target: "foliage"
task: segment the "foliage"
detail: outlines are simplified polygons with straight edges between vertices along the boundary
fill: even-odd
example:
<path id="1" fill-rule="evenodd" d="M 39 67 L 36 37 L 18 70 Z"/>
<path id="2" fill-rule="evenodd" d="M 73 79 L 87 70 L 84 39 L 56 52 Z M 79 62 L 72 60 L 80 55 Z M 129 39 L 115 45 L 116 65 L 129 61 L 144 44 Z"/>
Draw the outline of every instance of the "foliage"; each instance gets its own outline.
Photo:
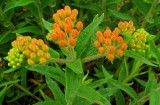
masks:
<path id="1" fill-rule="evenodd" d="M 28 104 L 41 105 L 110 105 L 114 104 L 119 105 L 160 105 L 160 88 L 159 78 L 160 56 L 159 44 L 160 24 L 159 20 L 160 18 L 160 4 L 159 0 L 78 0 L 2 0 L 0 4 L 0 71 L 0 105 L 24 105 Z"/>

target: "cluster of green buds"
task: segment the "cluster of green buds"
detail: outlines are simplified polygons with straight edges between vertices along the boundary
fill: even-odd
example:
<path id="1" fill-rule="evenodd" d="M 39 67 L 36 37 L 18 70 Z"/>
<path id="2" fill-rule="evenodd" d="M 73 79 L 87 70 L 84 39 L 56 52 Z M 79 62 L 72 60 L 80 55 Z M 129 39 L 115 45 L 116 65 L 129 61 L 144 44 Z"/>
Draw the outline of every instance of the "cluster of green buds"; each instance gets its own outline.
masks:
<path id="1" fill-rule="evenodd" d="M 132 34 L 132 38 L 130 42 L 130 48 L 131 50 L 139 53 L 143 55 L 145 55 L 146 52 L 149 48 L 149 44 L 147 44 L 147 38 L 149 34 L 148 32 L 147 32 L 143 29 L 138 29 Z"/>
<path id="2" fill-rule="evenodd" d="M 102 33 L 101 31 L 97 31 L 96 34 L 96 35 L 98 39 L 98 41 L 97 39 L 94 43 L 94 46 L 97 48 L 99 53 L 104 55 L 104 57 L 105 55 L 107 59 L 112 62 L 115 58 L 121 58 L 119 57 L 123 56 L 124 52 L 124 50 L 126 50 L 128 46 L 127 45 L 124 41 L 122 36 L 119 35 L 119 31 L 115 29 L 112 33 L 111 30 L 109 28 L 105 28 L 107 29 Z"/>
<path id="3" fill-rule="evenodd" d="M 27 59 L 27 63 L 30 65 L 37 64 L 45 64 L 47 59 L 51 58 L 50 57 L 50 54 L 48 52 L 48 46 L 45 44 L 44 44 L 43 40 L 39 39 L 38 40 L 34 38 L 33 39 L 29 36 L 18 36 L 12 43 L 12 49 L 10 49 L 9 53 L 8 51 L 8 56 L 6 58 L 7 61 L 9 62 L 8 65 L 9 66 L 13 68 L 16 68 L 21 66 L 23 62 L 24 63 Z"/>
<path id="4" fill-rule="evenodd" d="M 8 56 L 4 59 L 8 60 L 9 64 L 8 62 L 8 66 L 13 67 L 11 68 L 16 68 L 21 66 L 22 62 L 23 62 L 24 56 L 20 51 L 20 50 L 16 48 L 11 48 L 13 49 L 10 49 L 9 53 L 8 51 Z"/>
<path id="5" fill-rule="evenodd" d="M 54 29 L 50 31 L 47 36 L 46 36 L 48 40 L 52 41 L 60 46 L 64 48 L 70 47 L 74 47 L 76 45 L 76 41 L 78 36 L 80 32 L 83 28 L 83 23 L 80 21 L 76 21 L 78 13 L 78 10 L 76 9 L 70 10 L 72 9 L 68 6 L 65 6 L 64 9 L 61 9 L 56 12 L 58 13 L 53 14 L 53 18 L 55 22 L 55 24 L 54 22 L 52 28 Z"/>
<path id="6" fill-rule="evenodd" d="M 133 26 L 133 21 L 128 21 L 130 22 L 124 21 L 125 22 L 120 21 L 118 24 L 118 28 L 117 26 L 116 29 L 119 30 L 120 35 L 127 37 L 126 36 L 127 34 L 127 36 L 132 34 L 136 29 L 134 25 Z"/>

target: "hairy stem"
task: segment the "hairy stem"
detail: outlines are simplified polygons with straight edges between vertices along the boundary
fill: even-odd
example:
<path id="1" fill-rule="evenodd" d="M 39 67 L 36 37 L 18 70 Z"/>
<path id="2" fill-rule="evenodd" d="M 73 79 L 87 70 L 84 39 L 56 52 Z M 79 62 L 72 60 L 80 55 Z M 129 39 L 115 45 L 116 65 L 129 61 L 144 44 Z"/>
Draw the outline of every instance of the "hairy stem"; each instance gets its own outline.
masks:
<path id="1" fill-rule="evenodd" d="M 99 54 L 95 55 L 83 58 L 82 61 L 83 63 L 95 60 L 99 58 L 101 58 L 105 56 L 107 54 Z"/>

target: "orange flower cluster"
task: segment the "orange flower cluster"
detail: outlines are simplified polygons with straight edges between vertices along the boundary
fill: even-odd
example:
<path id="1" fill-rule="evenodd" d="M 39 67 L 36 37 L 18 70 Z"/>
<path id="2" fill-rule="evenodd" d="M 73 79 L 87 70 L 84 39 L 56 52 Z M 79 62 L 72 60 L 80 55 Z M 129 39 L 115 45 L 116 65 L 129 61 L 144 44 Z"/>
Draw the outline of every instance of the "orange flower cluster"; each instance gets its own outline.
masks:
<path id="1" fill-rule="evenodd" d="M 13 47 L 8 53 L 8 57 L 7 55 L 6 60 L 8 60 L 9 61 L 8 66 L 13 67 L 13 68 L 20 67 L 23 62 L 24 61 L 26 61 L 23 59 L 27 59 L 27 63 L 30 65 L 35 64 L 45 64 L 47 59 L 51 58 L 50 57 L 50 54 L 48 52 L 48 46 L 45 44 L 44 44 L 43 40 L 39 39 L 38 40 L 34 38 L 33 39 L 29 36 L 18 36 L 12 43 L 12 47 Z"/>
<path id="2" fill-rule="evenodd" d="M 74 47 L 76 44 L 76 40 L 80 32 L 83 28 L 83 23 L 80 21 L 76 22 L 77 17 L 78 13 L 78 10 L 76 9 L 70 10 L 72 9 L 68 6 L 65 6 L 64 9 L 61 9 L 56 12 L 58 13 L 53 14 L 53 18 L 55 22 L 52 27 L 54 29 L 47 35 L 47 39 L 51 40 L 56 43 L 60 45 L 61 47 L 65 47 L 69 46 Z"/>
<path id="3" fill-rule="evenodd" d="M 137 30 L 132 34 L 132 38 L 130 42 L 130 47 L 132 51 L 135 51 L 143 55 L 145 55 L 146 51 L 148 50 L 149 46 L 150 45 L 146 44 L 148 35 L 150 34 L 143 29 L 139 29 Z"/>
<path id="4" fill-rule="evenodd" d="M 134 25 L 133 26 L 133 21 L 128 21 L 130 22 L 124 21 L 125 22 L 120 21 L 118 24 L 118 27 L 115 29 L 119 30 L 120 34 L 124 36 L 129 35 L 127 34 L 131 35 L 135 30 L 136 29 Z"/>
<path id="5" fill-rule="evenodd" d="M 111 30 L 109 28 L 105 28 L 107 29 L 102 33 L 101 31 L 98 31 L 97 30 L 96 35 L 98 39 L 98 41 L 97 39 L 94 43 L 94 46 L 97 48 L 99 53 L 101 54 L 108 55 L 106 56 L 109 61 L 113 61 L 115 58 L 115 57 L 119 58 L 119 57 L 123 56 L 124 49 L 125 50 L 126 50 L 128 46 L 127 45 L 124 41 L 122 37 L 123 36 L 119 36 L 119 31 L 115 29 L 112 33 Z"/>
<path id="6" fill-rule="evenodd" d="M 29 65 L 38 64 L 45 64 L 47 59 L 51 58 L 50 57 L 50 54 L 48 52 L 48 46 L 45 44 L 44 44 L 43 40 L 39 39 L 38 40 L 34 38 L 33 38 L 28 46 L 29 47 L 24 50 L 25 57 L 26 55 L 27 57 L 27 61 Z"/>

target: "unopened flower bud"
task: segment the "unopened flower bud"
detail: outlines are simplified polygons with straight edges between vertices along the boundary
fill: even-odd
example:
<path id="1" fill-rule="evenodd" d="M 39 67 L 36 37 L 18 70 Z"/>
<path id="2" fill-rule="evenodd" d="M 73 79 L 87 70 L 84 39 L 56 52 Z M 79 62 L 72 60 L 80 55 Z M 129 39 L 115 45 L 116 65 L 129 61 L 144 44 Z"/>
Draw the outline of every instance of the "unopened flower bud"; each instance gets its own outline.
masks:
<path id="1" fill-rule="evenodd" d="M 60 40 L 60 46 L 62 47 L 66 47 L 67 45 L 67 41 L 65 40 Z"/>
<path id="2" fill-rule="evenodd" d="M 99 46 L 98 51 L 100 54 L 104 54 L 105 52 L 105 48 L 104 47 L 100 47 Z"/>
<path id="3" fill-rule="evenodd" d="M 42 56 L 39 60 L 40 65 L 41 64 L 45 64 L 46 63 L 46 59 L 43 57 Z"/>
<path id="4" fill-rule="evenodd" d="M 113 54 L 109 54 L 108 53 L 107 58 L 109 61 L 113 61 L 114 59 L 114 55 Z"/>
<path id="5" fill-rule="evenodd" d="M 76 25 L 77 30 L 80 31 L 83 29 L 83 25 L 82 21 L 78 21 Z"/>

